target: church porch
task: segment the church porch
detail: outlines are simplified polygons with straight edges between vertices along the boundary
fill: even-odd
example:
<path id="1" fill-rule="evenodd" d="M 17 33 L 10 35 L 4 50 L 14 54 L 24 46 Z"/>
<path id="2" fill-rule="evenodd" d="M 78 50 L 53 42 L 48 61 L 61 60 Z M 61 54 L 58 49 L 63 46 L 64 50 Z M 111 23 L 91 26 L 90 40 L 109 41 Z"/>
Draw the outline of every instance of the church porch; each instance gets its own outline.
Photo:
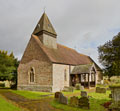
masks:
<path id="1" fill-rule="evenodd" d="M 95 65 L 89 65 L 91 64 L 87 65 L 83 65 L 75 66 L 75 67 L 70 75 L 70 84 L 71 86 L 75 86 L 75 85 L 80 83 L 81 85 L 87 88 L 94 87 L 96 86 L 96 72 L 94 66 Z"/>

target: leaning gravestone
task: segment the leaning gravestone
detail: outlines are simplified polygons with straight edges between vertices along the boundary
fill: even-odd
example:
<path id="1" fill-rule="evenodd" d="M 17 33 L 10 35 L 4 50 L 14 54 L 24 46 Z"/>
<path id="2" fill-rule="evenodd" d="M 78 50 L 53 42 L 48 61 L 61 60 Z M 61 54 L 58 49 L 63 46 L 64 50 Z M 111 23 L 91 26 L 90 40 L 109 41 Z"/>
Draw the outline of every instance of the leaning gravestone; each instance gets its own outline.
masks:
<path id="1" fill-rule="evenodd" d="M 67 97 L 63 96 L 65 95 L 60 94 L 59 101 L 62 105 L 63 104 L 67 105 L 68 104 L 68 100 Z"/>
<path id="2" fill-rule="evenodd" d="M 73 97 L 70 98 L 70 106 L 77 107 L 78 107 L 79 100 L 78 97 L 73 96 Z"/>
<path id="3" fill-rule="evenodd" d="M 106 93 L 106 88 L 104 88 L 96 87 L 96 93 Z"/>
<path id="4" fill-rule="evenodd" d="M 87 97 L 87 95 L 88 95 L 86 91 L 81 91 L 81 97 Z"/>
<path id="5" fill-rule="evenodd" d="M 81 108 L 85 108 L 89 109 L 90 105 L 89 103 L 89 99 L 86 97 L 81 97 L 79 100 L 78 106 Z"/>

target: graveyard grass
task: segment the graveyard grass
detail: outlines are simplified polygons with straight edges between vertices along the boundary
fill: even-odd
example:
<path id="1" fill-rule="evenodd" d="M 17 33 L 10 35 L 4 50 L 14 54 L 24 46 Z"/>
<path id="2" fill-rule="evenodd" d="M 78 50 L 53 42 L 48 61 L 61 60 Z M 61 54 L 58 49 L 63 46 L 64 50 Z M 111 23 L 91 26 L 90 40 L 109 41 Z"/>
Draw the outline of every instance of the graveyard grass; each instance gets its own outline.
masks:
<path id="1" fill-rule="evenodd" d="M 108 101 L 110 101 L 109 94 L 112 92 L 108 91 L 107 92 L 106 94 L 102 94 L 93 92 L 89 92 L 88 95 L 91 96 L 90 101 L 90 109 L 88 110 L 89 109 L 84 109 L 72 107 L 68 105 L 64 105 L 59 103 L 56 101 L 52 99 L 53 100 L 50 104 L 54 107 L 58 109 L 63 109 L 65 111 L 106 111 L 102 105 L 104 103 Z M 25 98 L 32 99 L 38 99 L 49 98 L 47 97 L 41 97 L 42 95 L 46 95 L 53 94 L 52 96 L 49 96 L 53 98 L 54 96 L 54 93 L 41 92 L 27 91 L 10 90 L 8 90 L 14 93 L 25 97 Z M 12 104 L 12 103 L 7 102 L 4 98 L 3 99 L 1 95 L 0 98 L 0 111 L 19 111 L 19 109 L 13 105 Z M 73 96 L 78 96 L 80 99 L 80 90 L 76 90 L 73 92 L 63 92 L 64 95 L 68 97 L 68 100 L 70 100 L 70 97 Z"/>
<path id="2" fill-rule="evenodd" d="M 1 96 L 0 97 L 0 111 L 20 111 L 20 108 L 17 107 L 11 103 L 7 101 Z"/>
<path id="3" fill-rule="evenodd" d="M 83 109 L 72 107 L 68 105 L 65 105 L 61 104 L 54 100 L 55 101 L 52 101 L 51 105 L 55 107 L 56 108 L 60 109 L 64 109 L 64 111 L 106 111 L 104 107 L 103 106 L 104 103 L 108 101 L 110 101 L 109 94 L 112 92 L 108 91 L 107 90 L 106 94 L 95 93 L 95 92 L 88 93 L 89 96 L 91 96 L 90 101 L 90 109 L 89 110 L 87 109 Z M 81 97 L 79 96 L 78 96 L 79 98 Z M 66 93 L 65 94 L 66 96 Z"/>

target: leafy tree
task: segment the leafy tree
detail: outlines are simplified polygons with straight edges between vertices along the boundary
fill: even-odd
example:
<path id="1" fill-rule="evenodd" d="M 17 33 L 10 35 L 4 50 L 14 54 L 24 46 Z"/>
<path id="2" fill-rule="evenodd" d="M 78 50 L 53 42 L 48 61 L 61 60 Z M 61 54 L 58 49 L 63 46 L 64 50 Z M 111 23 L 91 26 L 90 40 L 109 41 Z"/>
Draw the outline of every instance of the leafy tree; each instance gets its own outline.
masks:
<path id="1" fill-rule="evenodd" d="M 110 76 L 108 77 L 116 76 L 120 76 L 120 33 L 117 33 L 119 34 L 114 37 L 112 38 L 114 39 L 110 40 L 103 45 L 99 46 L 98 48 L 99 56 L 99 60 L 102 65 L 103 65 L 104 69 L 104 74 Z"/>
<path id="2" fill-rule="evenodd" d="M 14 57 L 13 52 L 10 54 L 7 53 L 7 51 L 1 51 L 0 49 L 0 80 L 11 80 L 15 82 L 17 79 L 17 68 L 19 63 L 17 59 Z"/>

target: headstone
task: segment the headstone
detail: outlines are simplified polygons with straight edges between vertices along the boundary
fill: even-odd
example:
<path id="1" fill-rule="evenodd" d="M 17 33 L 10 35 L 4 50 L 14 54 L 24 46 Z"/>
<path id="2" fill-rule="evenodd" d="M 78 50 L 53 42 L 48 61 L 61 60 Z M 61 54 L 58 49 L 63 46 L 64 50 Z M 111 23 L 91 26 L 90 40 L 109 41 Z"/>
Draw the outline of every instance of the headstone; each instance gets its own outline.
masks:
<path id="1" fill-rule="evenodd" d="M 76 84 L 75 86 L 76 90 L 80 90 L 81 84 Z"/>
<path id="2" fill-rule="evenodd" d="M 109 94 L 109 98 L 112 98 L 112 94 Z"/>
<path id="3" fill-rule="evenodd" d="M 56 92 L 54 98 L 59 99 L 61 94 L 62 95 L 64 95 L 60 92 Z"/>
<path id="4" fill-rule="evenodd" d="M 63 104 L 67 105 L 68 104 L 68 100 L 67 97 L 63 96 L 65 95 L 60 94 L 59 101 L 62 105 Z"/>
<path id="5" fill-rule="evenodd" d="M 87 97 L 87 92 L 85 91 L 81 91 L 81 97 Z"/>
<path id="6" fill-rule="evenodd" d="M 81 86 L 80 89 L 82 92 L 84 90 L 84 86 Z"/>
<path id="7" fill-rule="evenodd" d="M 79 100 L 78 106 L 81 108 L 85 108 L 89 109 L 90 105 L 89 103 L 89 99 L 86 97 L 81 97 Z"/>
<path id="8" fill-rule="evenodd" d="M 106 93 L 106 88 L 104 88 L 96 87 L 96 93 Z"/>
<path id="9" fill-rule="evenodd" d="M 112 97 L 113 101 L 117 103 L 118 102 L 120 101 L 120 86 L 119 85 L 117 86 L 110 86 L 111 91 L 112 95 Z"/>
<path id="10" fill-rule="evenodd" d="M 73 97 L 70 98 L 70 106 L 77 107 L 78 107 L 79 100 L 78 97 L 73 96 Z"/>
<path id="11" fill-rule="evenodd" d="M 64 87 L 63 91 L 66 92 L 73 92 L 74 91 L 74 87 L 70 86 L 72 87 Z"/>

